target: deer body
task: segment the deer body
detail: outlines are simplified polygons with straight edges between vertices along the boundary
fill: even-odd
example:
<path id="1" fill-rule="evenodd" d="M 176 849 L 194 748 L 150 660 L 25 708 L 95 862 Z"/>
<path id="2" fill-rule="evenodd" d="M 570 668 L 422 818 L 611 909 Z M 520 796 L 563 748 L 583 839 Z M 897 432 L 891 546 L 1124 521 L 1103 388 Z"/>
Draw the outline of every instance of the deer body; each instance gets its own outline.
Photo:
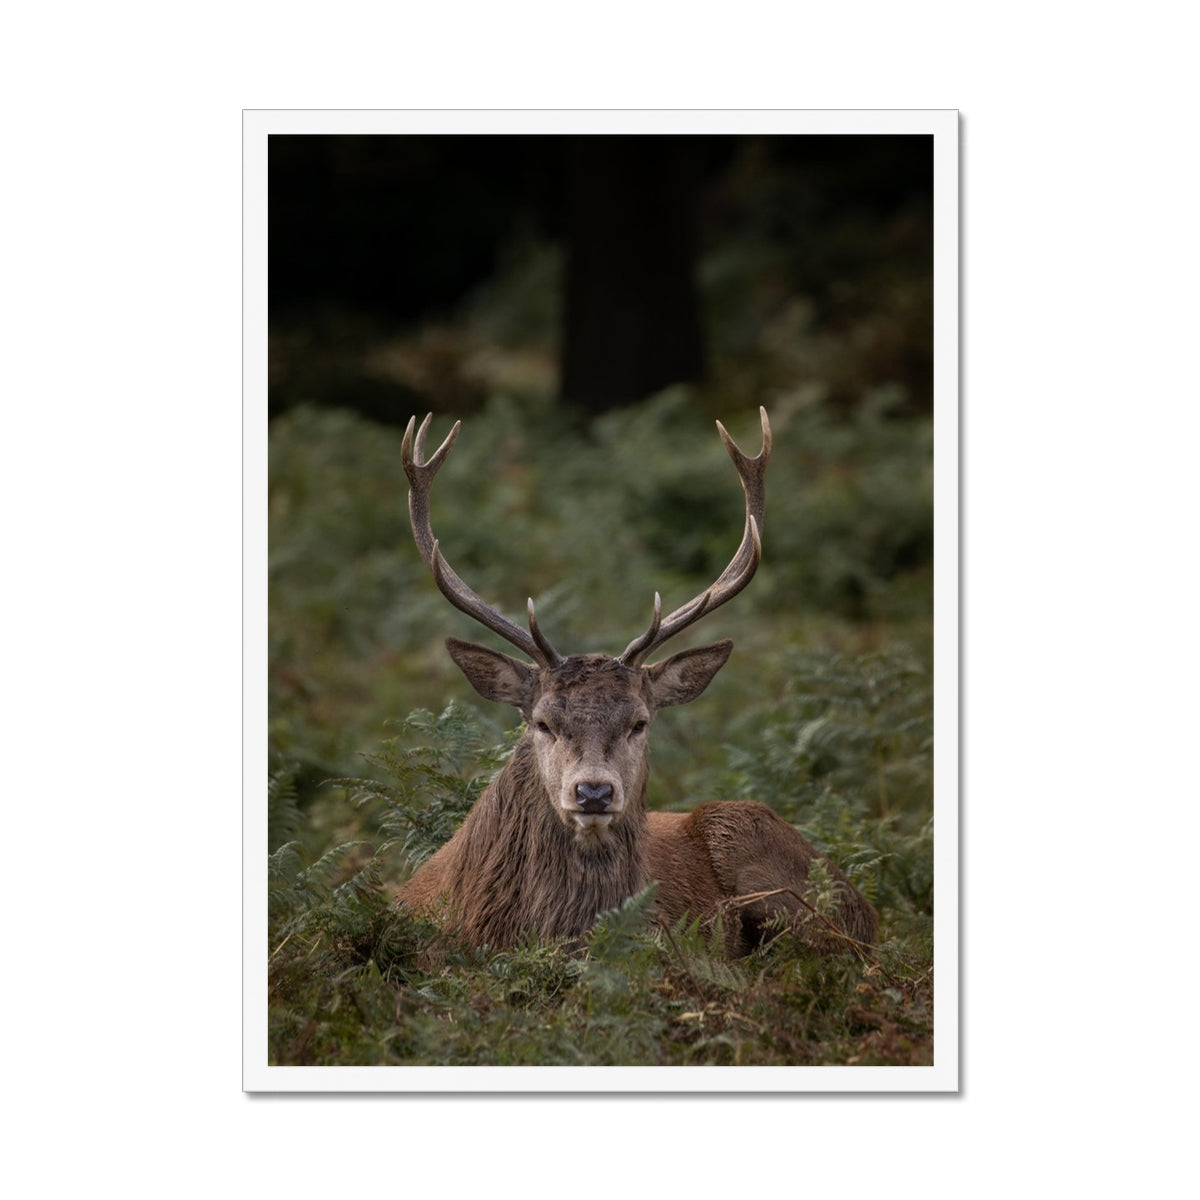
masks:
<path id="1" fill-rule="evenodd" d="M 645 812 L 649 728 L 658 709 L 691 701 L 701 694 L 732 652 L 729 640 L 693 649 L 646 667 L 642 661 L 661 643 L 740 591 L 758 566 L 763 508 L 763 475 L 770 449 L 770 429 L 763 411 L 764 451 L 754 460 L 743 455 L 717 423 L 747 492 L 747 520 L 742 546 L 714 586 L 664 619 L 657 595 L 651 627 L 618 657 L 596 654 L 560 657 L 541 632 L 530 600 L 528 634 L 484 603 L 444 562 L 429 523 L 428 488 L 457 435 L 458 425 L 429 461 L 422 460 L 428 417 L 413 442 L 410 422 L 402 455 L 411 484 L 410 509 L 417 544 L 446 598 L 524 651 L 536 665 L 452 637 L 446 643 L 452 658 L 482 697 L 518 708 L 528 725 L 507 765 L 478 799 L 460 829 L 399 889 L 399 901 L 440 917 L 471 946 L 509 947 L 525 936 L 579 936 L 598 916 L 655 880 L 657 918 L 670 926 L 686 915 L 710 922 L 722 913 L 727 951 L 736 956 L 753 948 L 770 916 L 798 914 L 811 863 L 821 858 L 840 893 L 825 935 L 809 939 L 821 949 L 836 943 L 838 933 L 860 941 L 874 940 L 876 913 L 841 872 L 766 805 L 741 801 L 705 803 L 689 814 Z"/>
<path id="2" fill-rule="evenodd" d="M 585 853 L 546 820 L 544 807 L 513 814 L 506 786 L 514 781 L 499 778 L 482 797 L 462 827 L 397 893 L 398 901 L 442 919 L 471 945 L 509 948 L 529 933 L 546 937 L 582 935 L 598 914 L 617 906 L 652 880 L 659 882 L 654 916 L 667 927 L 688 916 L 710 924 L 718 912 L 724 916 L 726 951 L 734 957 L 746 954 L 761 940 L 767 919 L 779 913 L 796 914 L 802 906 L 792 893 L 803 888 L 808 866 L 822 855 L 765 805 L 742 801 L 708 803 L 689 813 L 652 812 L 626 828 L 627 837 L 608 842 L 603 853 Z M 834 923 L 858 942 L 874 941 L 877 915 L 834 864 L 824 859 L 828 871 L 843 885 L 843 901 Z M 821 949 L 836 949 L 836 940 L 813 928 L 810 940 Z M 779 893 L 740 908 L 736 901 L 759 891 Z M 528 851 L 516 857 L 496 850 L 502 846 L 524 846 Z M 766 835 L 756 846 L 746 835 Z"/>

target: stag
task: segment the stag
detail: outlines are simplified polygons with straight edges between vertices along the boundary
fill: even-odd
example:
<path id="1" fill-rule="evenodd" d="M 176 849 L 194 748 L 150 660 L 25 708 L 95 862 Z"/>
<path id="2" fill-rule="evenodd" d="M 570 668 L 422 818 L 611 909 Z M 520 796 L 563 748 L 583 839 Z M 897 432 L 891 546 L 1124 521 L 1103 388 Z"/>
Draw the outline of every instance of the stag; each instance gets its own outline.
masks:
<path id="1" fill-rule="evenodd" d="M 711 587 L 665 617 L 656 593 L 650 626 L 616 658 L 601 653 L 561 656 L 541 630 L 530 598 L 526 630 L 483 601 L 446 562 L 431 528 L 431 484 L 458 437 L 460 421 L 430 458 L 424 456 L 430 414 L 415 433 L 410 420 L 402 446 L 414 540 L 440 591 L 453 605 L 518 649 L 530 662 L 455 638 L 446 641 L 450 656 L 480 696 L 518 709 L 527 725 L 505 767 L 481 795 L 458 831 L 400 887 L 399 902 L 436 915 L 471 946 L 509 947 L 526 935 L 575 937 L 586 931 L 600 914 L 656 880 L 655 918 L 669 927 L 687 915 L 709 923 L 722 914 L 728 954 L 744 955 L 761 939 L 769 919 L 779 914 L 818 936 L 808 939 L 820 948 L 875 939 L 876 913 L 847 878 L 784 820 L 763 804 L 741 801 L 709 802 L 688 813 L 647 812 L 648 731 L 658 709 L 693 701 L 731 656 L 732 641 L 722 640 L 646 665 L 646 660 L 675 636 L 741 592 L 759 567 L 765 501 L 765 472 L 772 444 L 768 415 L 761 407 L 762 451 L 754 458 L 744 455 L 719 421 L 716 426 L 740 477 L 747 505 L 742 543 L 727 567 Z M 810 868 L 819 859 L 837 886 L 836 910 L 813 922 L 804 895 Z"/>

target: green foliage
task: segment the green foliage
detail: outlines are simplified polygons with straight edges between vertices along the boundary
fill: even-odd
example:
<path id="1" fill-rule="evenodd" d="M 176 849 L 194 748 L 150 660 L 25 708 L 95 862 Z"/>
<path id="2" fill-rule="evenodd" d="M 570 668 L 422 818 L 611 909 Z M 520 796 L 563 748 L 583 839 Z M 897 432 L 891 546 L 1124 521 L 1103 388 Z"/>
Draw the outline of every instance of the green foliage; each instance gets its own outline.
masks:
<path id="1" fill-rule="evenodd" d="M 267 790 L 268 814 L 268 846 L 273 849 L 294 838 L 304 823 L 304 818 L 299 805 L 294 771 L 281 767 L 270 774 Z"/>
<path id="2" fill-rule="evenodd" d="M 297 407 L 271 424 L 269 644 L 271 777 L 268 782 L 270 1054 L 274 1063 L 717 1065 L 928 1062 L 932 1055 L 932 427 L 927 417 L 900 414 L 902 397 L 885 387 L 864 387 L 856 406 L 833 407 L 814 388 L 778 388 L 768 400 L 774 437 L 762 566 L 751 587 L 699 629 L 697 641 L 732 636 L 736 653 L 698 703 L 659 715 L 652 736 L 651 807 L 688 809 L 702 799 L 746 797 L 765 801 L 831 856 L 881 912 L 880 942 L 869 955 L 814 956 L 791 930 L 780 929 L 766 947 L 735 963 L 724 957 L 722 929 L 648 926 L 648 892 L 603 916 L 582 943 L 534 942 L 482 956 L 390 904 L 388 889 L 448 838 L 513 748 L 512 715 L 477 700 L 443 651 L 445 635 L 492 641 L 439 595 L 411 543 L 397 432 L 344 413 Z M 759 448 L 753 391 L 717 384 L 705 394 L 674 390 L 581 428 L 542 397 L 494 394 L 467 422 L 436 483 L 432 517 L 446 557 L 479 593 L 512 615 L 533 595 L 543 627 L 562 651 L 619 650 L 647 624 L 655 589 L 669 610 L 712 583 L 742 536 L 742 494 L 709 417 L 720 417 L 745 451 Z M 820 912 L 833 900 L 833 881 L 814 871 L 806 898 Z M 449 417 L 435 420 L 434 439 L 449 430 Z"/>
<path id="3" fill-rule="evenodd" d="M 395 840 L 400 844 L 411 866 L 415 867 L 451 836 L 491 777 L 504 765 L 519 731 L 514 731 L 503 745 L 492 744 L 496 734 L 477 715 L 451 701 L 437 716 L 426 710 L 416 710 L 400 723 L 400 734 L 385 741 L 379 751 L 364 758 L 386 778 L 383 782 L 373 778 L 346 778 L 334 781 L 349 790 L 351 803 L 372 814 L 389 847 Z M 403 745 L 417 736 L 423 739 L 416 747 Z"/>
<path id="4" fill-rule="evenodd" d="M 928 821 L 911 836 L 823 790 L 810 822 L 842 851 L 839 861 L 889 903 L 881 945 L 858 956 L 813 955 L 794 930 L 781 928 L 747 959 L 730 962 L 723 953 L 723 930 L 685 921 L 668 931 L 650 923 L 656 884 L 603 915 L 581 942 L 528 940 L 514 949 L 490 953 L 465 950 L 436 928 L 391 905 L 383 881 L 396 870 L 387 853 L 400 844 L 411 863 L 450 832 L 512 747 L 489 741 L 492 731 L 468 710 L 452 704 L 438 714 L 415 711 L 370 761 L 383 779 L 338 780 L 333 787 L 375 839 L 342 841 L 312 857 L 298 838 L 283 842 L 269 854 L 269 1013 L 271 1061 L 278 1064 L 579 1065 L 716 1065 L 928 1062 L 932 1053 L 931 844 Z M 872 713 L 880 730 L 892 730 L 895 710 L 911 702 L 906 685 L 868 687 L 864 681 L 920 679 L 896 667 L 829 668 L 825 691 L 799 679 L 792 699 L 815 719 L 831 713 Z M 820 865 L 810 875 L 805 898 L 818 913 L 830 911 L 838 885 Z M 853 757 L 876 744 L 849 729 L 836 758 L 842 772 L 868 769 Z M 286 773 L 271 779 L 272 810 L 295 816 Z M 797 729 L 795 762 L 804 762 L 813 742 Z M 784 760 L 773 759 L 762 778 L 776 779 Z M 846 681 L 853 676 L 861 689 L 846 696 Z"/>
<path id="5" fill-rule="evenodd" d="M 758 799 L 772 806 L 836 861 L 868 899 L 888 915 L 919 914 L 931 919 L 933 902 L 932 689 L 927 672 L 908 658 L 886 654 L 845 657 L 796 652 L 787 659 L 789 680 L 778 704 L 757 722 L 738 726 L 738 744 L 726 747 L 729 766 L 720 784 L 721 795 Z"/>
<path id="6" fill-rule="evenodd" d="M 672 608 L 712 581 L 729 559 L 742 533 L 742 498 L 735 474 L 704 410 L 721 417 L 746 450 L 758 449 L 757 419 L 745 398 L 702 397 L 676 388 L 642 405 L 608 414 L 585 432 L 551 408 L 499 397 L 470 417 L 436 482 L 433 517 L 444 553 L 474 588 L 504 611 L 520 616 L 531 594 L 548 633 L 563 650 L 619 650 L 647 623 L 655 589 Z M 445 604 L 418 558 L 408 526 L 398 433 L 345 413 L 299 408 L 271 424 L 270 560 L 270 737 L 273 750 L 295 764 L 302 799 L 320 777 L 352 771 L 358 754 L 372 747 L 385 716 L 420 706 L 437 709 L 458 679 L 440 643 L 447 633 L 477 640 L 478 627 Z M 866 403 L 842 419 L 796 394 L 770 401 L 775 447 L 769 476 L 763 564 L 752 587 L 721 615 L 722 628 L 762 662 L 762 646 L 811 634 L 843 640 L 884 621 L 922 655 L 928 653 L 928 589 L 932 544 L 931 425 L 924 419 L 894 420 L 886 403 Z M 431 436 L 444 436 L 450 421 L 440 420 Z"/>

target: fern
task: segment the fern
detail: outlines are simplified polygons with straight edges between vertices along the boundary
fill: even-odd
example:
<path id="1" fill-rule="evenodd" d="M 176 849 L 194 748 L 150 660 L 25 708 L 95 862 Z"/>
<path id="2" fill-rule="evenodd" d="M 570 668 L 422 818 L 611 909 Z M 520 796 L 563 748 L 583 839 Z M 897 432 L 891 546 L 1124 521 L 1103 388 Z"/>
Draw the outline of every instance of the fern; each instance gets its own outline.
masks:
<path id="1" fill-rule="evenodd" d="M 682 918 L 665 936 L 671 953 L 671 966 L 682 974 L 690 986 L 709 996 L 714 987 L 718 993 L 739 991 L 747 985 L 747 976 L 739 965 L 728 960 L 724 951 L 724 920 L 719 915 L 710 930 L 705 930 L 699 919 Z"/>
<path id="2" fill-rule="evenodd" d="M 656 882 L 652 882 L 638 892 L 626 898 L 620 905 L 600 913 L 587 938 L 590 959 L 603 963 L 617 961 L 630 953 L 638 953 L 644 948 L 646 935 L 651 923 L 651 916 L 659 887 Z"/>
<path id="3" fill-rule="evenodd" d="M 462 705 L 451 702 L 436 716 L 427 710 L 416 710 L 400 723 L 400 733 L 384 742 L 379 752 L 364 756 L 383 778 L 345 777 L 330 782 L 346 790 L 351 803 L 371 819 L 389 847 L 397 844 L 414 868 L 453 834 L 489 781 L 499 771 L 511 753 L 518 731 L 501 744 L 494 743 L 494 730 Z M 423 740 L 417 746 L 404 745 L 418 737 Z"/>
<path id="4" fill-rule="evenodd" d="M 312 810 L 300 809 L 284 771 L 270 785 L 281 829 L 296 829 L 268 857 L 272 1055 L 276 1062 L 707 1064 L 850 1061 L 924 1061 L 931 1027 L 932 819 L 928 812 L 928 698 L 924 675 L 902 659 L 799 660 L 791 686 L 747 750 L 732 756 L 726 784 L 769 801 L 836 861 L 883 914 L 882 942 L 869 958 L 813 956 L 800 928 L 780 924 L 777 938 L 744 960 L 727 960 L 721 921 L 659 929 L 652 924 L 654 884 L 601 916 L 578 942 L 533 940 L 500 954 L 465 951 L 413 914 L 390 906 L 385 889 L 397 866 L 393 849 L 414 860 L 445 840 L 510 752 L 516 733 L 498 742 L 491 727 L 458 706 L 413 712 L 368 760 L 373 775 L 333 780 Z M 922 799 L 912 811 L 881 813 L 872 788 L 883 756 L 885 766 L 911 758 Z M 820 914 L 832 911 L 840 886 L 820 863 L 810 871 L 805 898 Z M 877 1035 L 881 1027 L 905 1030 L 884 1044 Z"/>
<path id="5" fill-rule="evenodd" d="M 927 914 L 932 911 L 932 695 L 927 674 L 906 657 L 878 654 L 853 658 L 800 653 L 787 659 L 789 679 L 782 701 L 754 729 L 740 728 L 746 743 L 728 749 L 729 767 L 720 785 L 723 795 L 757 798 L 775 809 L 834 860 L 872 903 L 885 909 Z"/>
<path id="6" fill-rule="evenodd" d="M 272 772 L 268 779 L 267 793 L 268 809 L 268 848 L 277 847 L 296 838 L 304 823 L 304 817 L 299 806 L 294 767 L 284 766 Z"/>

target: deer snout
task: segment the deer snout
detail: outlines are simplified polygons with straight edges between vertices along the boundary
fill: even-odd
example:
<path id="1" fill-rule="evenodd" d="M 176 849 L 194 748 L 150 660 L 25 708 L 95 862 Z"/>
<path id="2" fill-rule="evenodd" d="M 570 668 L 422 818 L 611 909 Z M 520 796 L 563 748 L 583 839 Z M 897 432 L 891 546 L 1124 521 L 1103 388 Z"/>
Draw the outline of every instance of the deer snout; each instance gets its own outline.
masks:
<path id="1" fill-rule="evenodd" d="M 575 798 L 581 812 L 588 814 L 595 814 L 604 813 L 613 800 L 613 786 L 608 783 L 597 783 L 583 782 L 576 785 L 575 792 Z"/>

